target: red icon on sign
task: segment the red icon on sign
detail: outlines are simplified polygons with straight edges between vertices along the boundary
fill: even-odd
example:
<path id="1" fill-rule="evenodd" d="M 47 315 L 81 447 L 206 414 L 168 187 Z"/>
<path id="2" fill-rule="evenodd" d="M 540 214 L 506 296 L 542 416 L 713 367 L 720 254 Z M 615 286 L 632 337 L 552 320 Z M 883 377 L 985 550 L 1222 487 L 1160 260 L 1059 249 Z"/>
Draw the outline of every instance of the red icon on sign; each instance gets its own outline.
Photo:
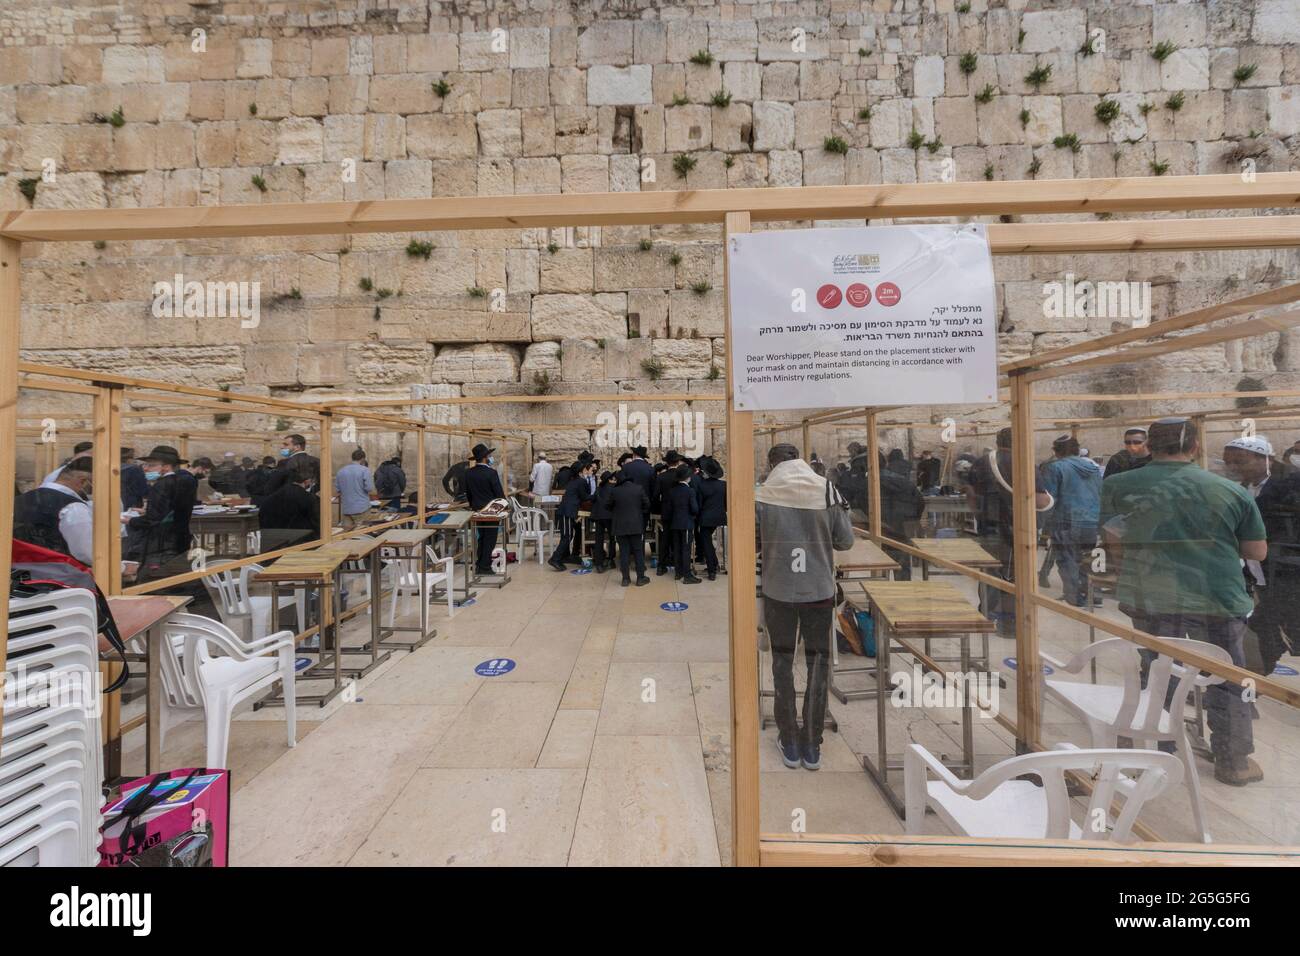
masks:
<path id="1" fill-rule="evenodd" d="M 845 292 L 845 297 L 849 304 L 856 308 L 861 308 L 866 306 L 871 300 L 871 291 L 867 285 L 860 283 L 854 283 L 847 288 Z"/>
<path id="2" fill-rule="evenodd" d="M 900 301 L 901 295 L 899 288 L 895 284 L 888 282 L 882 282 L 876 288 L 876 300 L 883 306 L 889 307 L 895 305 Z"/>
<path id="3" fill-rule="evenodd" d="M 842 295 L 840 290 L 835 284 L 827 284 L 822 286 L 818 289 L 816 298 L 819 305 L 825 309 L 833 309 L 839 306 L 842 300 Z"/>

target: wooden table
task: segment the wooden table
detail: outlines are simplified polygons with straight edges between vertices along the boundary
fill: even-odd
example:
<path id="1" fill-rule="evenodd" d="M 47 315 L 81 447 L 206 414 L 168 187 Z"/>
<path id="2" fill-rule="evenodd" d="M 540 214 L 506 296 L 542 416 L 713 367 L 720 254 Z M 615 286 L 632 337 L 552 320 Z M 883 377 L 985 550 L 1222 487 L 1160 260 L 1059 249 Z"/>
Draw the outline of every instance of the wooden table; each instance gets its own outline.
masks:
<path id="1" fill-rule="evenodd" d="M 371 625 L 371 637 L 369 643 L 355 650 L 359 653 L 370 652 L 371 662 L 360 668 L 344 668 L 352 678 L 361 678 L 389 658 L 389 651 L 385 650 L 381 656 L 380 616 L 382 605 L 382 579 L 381 538 L 362 534 L 358 536 L 334 541 L 322 546 L 319 550 L 341 553 L 345 558 L 345 564 L 354 565 L 362 563 L 364 568 L 340 567 L 336 576 L 361 572 L 369 575 L 369 599 L 355 608 L 349 608 L 349 614 L 368 606 Z"/>
<path id="2" fill-rule="evenodd" d="M 905 814 L 904 802 L 889 785 L 889 772 L 903 769 L 903 759 L 891 761 L 888 754 L 886 701 L 891 689 L 890 658 L 891 644 L 896 637 L 947 635 L 958 634 L 961 638 L 961 674 L 970 675 L 969 634 L 991 632 L 995 626 L 959 591 L 947 582 L 923 581 L 890 581 L 871 579 L 860 582 L 863 597 L 872 614 L 876 639 L 875 697 L 877 704 L 877 760 L 862 756 L 864 769 L 878 785 L 901 819 Z M 970 777 L 974 775 L 974 751 L 971 696 L 967 694 L 962 708 L 963 762 L 949 767 Z M 926 672 L 944 673 L 925 653 L 900 640 L 900 647 L 917 658 Z"/>
<path id="3" fill-rule="evenodd" d="M 222 513 L 194 514 L 191 518 L 191 531 L 198 537 L 202 548 L 205 536 L 213 536 L 213 545 L 208 556 L 216 558 L 241 558 L 249 556 L 248 533 L 260 530 L 258 509 L 239 511 L 230 511 Z M 234 537 L 234 548 L 224 549 L 220 545 L 224 542 L 227 546 Z"/>
<path id="4" fill-rule="evenodd" d="M 901 566 L 877 544 L 854 529 L 854 545 L 848 551 L 834 552 L 836 577 L 845 582 L 883 576 L 893 576 Z M 874 671 L 873 665 L 866 663 L 841 668 L 837 643 L 833 636 L 831 644 L 831 660 L 828 677 L 828 689 L 842 703 L 872 695 L 870 690 L 841 688 L 836 681 L 836 676 Z"/>
<path id="5" fill-rule="evenodd" d="M 423 528 L 397 528 L 386 531 L 377 539 L 382 546 L 395 550 L 390 560 L 415 563 L 419 570 L 421 586 L 419 590 L 420 621 L 418 627 L 389 625 L 381 627 L 381 647 L 388 649 L 403 649 L 414 651 L 436 636 L 436 631 L 428 628 L 428 601 L 424 598 L 423 587 L 424 575 L 429 573 L 427 541 L 438 533 L 437 526 L 427 526 Z M 419 635 L 412 641 L 395 641 L 390 638 L 393 633 L 415 631 Z M 454 587 L 454 581 L 448 581 L 448 587 Z"/>
<path id="6" fill-rule="evenodd" d="M 476 592 L 471 592 L 471 581 L 473 577 L 473 552 L 471 520 L 473 515 L 468 509 L 444 510 L 436 513 L 444 515 L 443 519 L 436 523 L 429 523 L 426 518 L 426 527 L 434 530 L 445 543 L 449 537 L 454 537 L 458 545 L 455 555 L 462 565 L 464 579 L 462 603 L 475 596 Z M 450 582 L 450 586 L 454 589 L 454 582 Z"/>
<path id="7" fill-rule="evenodd" d="M 142 637 L 143 653 L 127 652 L 126 659 L 133 662 L 142 661 L 146 664 L 146 713 L 122 726 L 120 719 L 120 689 L 108 697 L 105 709 L 105 775 L 107 780 L 115 780 L 121 776 L 121 743 L 123 735 L 143 723 L 146 729 L 145 773 L 154 773 L 160 771 L 161 719 L 161 653 L 158 645 L 162 637 L 161 625 L 173 614 L 187 606 L 192 598 L 181 595 L 110 596 L 108 603 L 124 643 L 128 644 L 137 637 Z M 116 677 L 111 658 L 100 667 L 112 671 L 109 676 Z"/>
<path id="8" fill-rule="evenodd" d="M 317 549 L 297 551 L 282 556 L 265 569 L 256 573 L 252 580 L 270 585 L 270 633 L 278 631 L 278 585 L 289 584 L 296 589 L 314 587 L 319 594 L 317 631 L 319 638 L 318 661 L 301 674 L 304 678 L 313 679 L 312 672 L 326 665 L 326 631 L 330 633 L 332 641 L 332 669 L 333 687 L 319 695 L 295 696 L 296 702 L 316 702 L 322 708 L 343 690 L 342 654 L 337 571 L 347 559 L 347 551 Z M 282 696 L 262 699 L 258 707 L 284 702 Z"/>
<path id="9" fill-rule="evenodd" d="M 916 547 L 938 558 L 978 570 L 993 571 L 1001 568 L 1001 561 L 976 541 L 967 537 L 920 539 L 913 541 Z M 977 582 L 980 609 L 985 610 L 991 607 L 987 585 L 983 582 Z M 990 668 L 988 649 L 988 637 L 986 633 L 982 635 L 982 668 L 987 672 Z M 929 580 L 931 575 L 930 562 L 921 558 L 922 580 Z M 926 654 L 930 651 L 929 637 L 924 639 Z M 956 659 L 948 658 L 944 659 L 934 658 L 941 662 L 955 663 Z"/>

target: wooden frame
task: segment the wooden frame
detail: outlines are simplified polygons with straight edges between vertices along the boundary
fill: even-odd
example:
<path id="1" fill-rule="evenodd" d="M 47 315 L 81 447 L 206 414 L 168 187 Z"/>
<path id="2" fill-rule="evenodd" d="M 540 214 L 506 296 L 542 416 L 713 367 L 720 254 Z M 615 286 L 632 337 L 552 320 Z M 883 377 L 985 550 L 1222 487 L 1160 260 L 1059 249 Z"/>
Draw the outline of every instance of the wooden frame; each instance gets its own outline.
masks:
<path id="1" fill-rule="evenodd" d="M 1237 209 L 1295 209 L 1300 203 L 1300 173 L 1263 173 L 1248 182 L 1236 175 L 1014 182 L 989 182 L 450 198 L 151 209 L 25 210 L 0 214 L 0 437 L 16 437 L 19 373 L 92 384 L 97 389 L 95 433 L 112 442 L 120 425 L 123 389 L 157 390 L 230 403 L 231 396 L 218 391 L 18 362 L 22 242 L 181 239 L 598 225 L 709 223 L 723 226 L 723 243 L 755 222 L 1154 212 Z M 758 722 L 755 647 L 753 520 L 753 415 L 737 413 L 727 401 L 727 444 L 732 488 L 730 554 L 733 833 L 736 862 L 744 866 L 792 860 L 789 840 L 760 837 L 758 826 Z M 1263 248 L 1300 245 L 1300 216 L 1232 217 L 1223 218 L 989 224 L 990 244 L 997 255 L 1152 250 Z M 1156 337 L 1172 330 L 1157 323 L 1140 335 L 1110 337 L 1004 365 L 1012 395 L 1012 425 L 1017 441 L 1017 488 L 1032 487 L 1033 381 L 1061 372 L 1061 359 Z M 351 409 L 442 404 L 548 401 L 631 401 L 635 396 L 549 395 L 446 400 L 382 400 L 309 406 L 285 400 L 239 396 L 239 405 L 273 414 L 291 410 L 326 421 Z M 1032 496 L 1019 495 L 1016 507 L 1017 621 L 1031 632 L 1038 607 L 1048 601 L 1034 592 Z M 865 844 L 808 841 L 798 842 L 797 862 L 866 862 L 879 856 Z M 926 857 L 931 862 L 964 863 L 979 856 L 981 841 L 943 841 L 963 849 Z M 402 421 L 421 435 L 417 464 L 421 512 L 425 485 L 424 436 L 445 431 L 424 421 Z M 1017 723 L 1027 742 L 1034 739 L 1036 705 L 1022 702 Z M 866 417 L 869 446 L 878 447 L 879 408 L 843 411 Z M 718 396 L 686 395 L 643 396 L 648 401 L 718 401 Z M 13 486 L 14 458 L 0 455 L 0 486 Z M 0 527 L 12 527 L 12 498 L 0 495 Z M 96 534 L 96 566 L 111 561 L 111 547 Z M 873 530 L 879 534 L 879 486 L 873 481 Z M 7 641 L 7 613 L 0 617 L 0 656 Z M 1036 675 L 1020 677 L 1022 693 L 1036 689 Z M 1186 319 L 1186 329 L 1229 315 Z M 10 558 L 5 548 L 0 570 L 7 570 Z"/>

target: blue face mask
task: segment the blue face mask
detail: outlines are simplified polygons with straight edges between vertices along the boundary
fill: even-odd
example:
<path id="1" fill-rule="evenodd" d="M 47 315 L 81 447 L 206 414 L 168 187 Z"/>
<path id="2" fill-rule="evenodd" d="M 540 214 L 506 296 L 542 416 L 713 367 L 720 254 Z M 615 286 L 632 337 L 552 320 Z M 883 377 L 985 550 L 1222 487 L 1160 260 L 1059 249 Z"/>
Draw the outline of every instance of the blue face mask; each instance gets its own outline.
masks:
<path id="1" fill-rule="evenodd" d="M 160 477 L 161 473 L 158 471 L 147 471 L 144 473 L 147 480 L 152 482 L 156 480 Z"/>
<path id="2" fill-rule="evenodd" d="M 281 457 L 287 458 L 292 454 L 291 450 L 287 448 L 282 448 L 279 453 Z"/>

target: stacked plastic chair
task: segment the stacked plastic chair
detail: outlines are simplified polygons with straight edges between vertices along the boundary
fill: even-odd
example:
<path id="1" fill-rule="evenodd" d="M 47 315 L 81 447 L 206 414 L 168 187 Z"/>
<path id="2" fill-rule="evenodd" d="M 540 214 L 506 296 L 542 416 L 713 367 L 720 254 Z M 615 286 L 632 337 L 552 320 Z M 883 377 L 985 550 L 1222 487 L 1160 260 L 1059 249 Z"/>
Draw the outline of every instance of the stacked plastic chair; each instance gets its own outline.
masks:
<path id="1" fill-rule="evenodd" d="M 95 866 L 98 862 L 103 799 L 103 774 L 98 685 L 97 621 L 94 597 L 86 590 L 70 589 L 30 598 L 9 600 L 9 634 L 5 665 L 8 675 L 3 701 L 4 717 L 0 740 L 0 866 Z"/>

